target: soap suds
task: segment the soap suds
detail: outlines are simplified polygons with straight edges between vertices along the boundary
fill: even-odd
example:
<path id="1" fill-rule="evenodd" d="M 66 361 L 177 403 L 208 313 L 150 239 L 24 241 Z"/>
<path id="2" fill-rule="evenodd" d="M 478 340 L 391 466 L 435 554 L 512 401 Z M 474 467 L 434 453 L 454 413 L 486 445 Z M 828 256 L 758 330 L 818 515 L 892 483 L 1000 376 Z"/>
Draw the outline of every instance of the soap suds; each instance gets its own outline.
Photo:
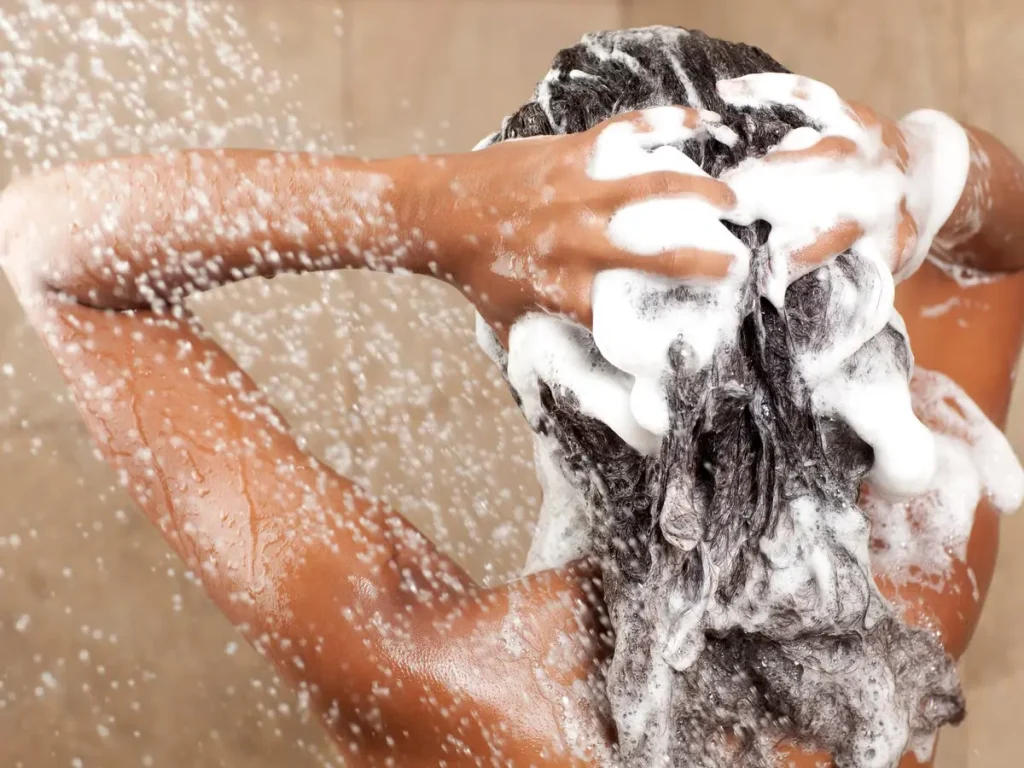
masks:
<path id="1" fill-rule="evenodd" d="M 538 434 L 535 438 L 535 465 L 538 479 L 544 492 L 542 504 L 532 544 L 523 573 L 527 575 L 563 565 L 586 556 L 592 551 L 591 522 L 586 499 L 575 484 L 567 478 L 559 460 L 560 448 L 554 439 Z"/>
<path id="2" fill-rule="evenodd" d="M 910 497 L 925 491 L 935 472 L 936 450 L 932 434 L 913 413 L 906 372 L 892 363 L 892 356 L 873 341 L 866 344 L 835 373 L 810 389 L 813 406 L 819 415 L 836 417 L 844 421 L 873 449 L 873 464 L 869 477 L 878 490 L 892 497 Z"/>
<path id="3" fill-rule="evenodd" d="M 911 499 L 897 502 L 884 499 L 869 489 L 860 503 L 872 521 L 873 563 L 885 576 L 898 583 L 912 581 L 941 582 L 950 569 L 953 560 L 966 561 L 967 547 L 979 503 L 986 497 L 999 512 L 1014 513 L 1024 501 L 1024 472 L 1008 440 L 958 385 L 941 373 L 917 368 L 911 387 L 915 410 L 935 435 L 937 460 L 935 471 L 923 493 Z"/>
<path id="4" fill-rule="evenodd" d="M 538 384 L 543 382 L 572 391 L 580 411 L 606 424 L 622 439 L 641 452 L 650 453 L 657 449 L 659 438 L 642 428 L 633 416 L 630 404 L 632 377 L 614 367 L 595 353 L 593 339 L 587 330 L 566 319 L 536 313 L 517 322 L 510 331 L 507 375 L 510 384 L 519 395 L 524 412 L 533 422 L 543 413 Z"/>
<path id="5" fill-rule="evenodd" d="M 927 109 L 909 113 L 898 124 L 906 140 L 911 160 L 908 170 L 907 205 L 918 225 L 918 243 L 915 256 L 897 278 L 908 276 L 924 262 L 940 230 L 953 212 L 962 196 L 972 162 L 972 152 L 966 131 L 956 120 L 939 111 Z"/>
<path id="6" fill-rule="evenodd" d="M 940 435 L 936 440 L 936 471 L 930 483 L 919 496 L 907 501 L 892 502 L 868 492 L 861 498 L 861 506 L 872 521 L 872 563 L 879 571 L 895 581 L 902 583 L 920 578 L 940 579 L 949 572 L 953 559 L 964 561 L 976 507 L 982 495 L 981 481 L 967 451 L 960 442 Z"/>
<path id="7" fill-rule="evenodd" d="M 680 338 L 692 352 L 692 365 L 699 369 L 708 363 L 716 348 L 734 333 L 739 289 L 749 270 L 750 250 L 720 221 L 721 212 L 700 196 L 647 200 L 621 209 L 613 217 L 607 230 L 609 239 L 619 247 L 640 255 L 653 255 L 686 247 L 730 255 L 734 262 L 728 280 L 703 286 L 701 299 L 685 305 L 690 309 L 681 311 L 677 302 L 665 307 L 664 294 L 681 286 L 683 282 L 627 270 L 611 270 L 600 273 L 595 280 L 592 296 L 594 312 L 593 340 L 606 361 L 634 378 L 630 399 L 632 416 L 642 429 L 656 436 L 644 453 L 656 450 L 670 423 L 663 379 L 669 374 L 669 347 Z M 670 171 L 700 177 L 711 177 L 697 163 L 673 145 L 689 142 L 714 140 L 729 145 L 736 141 L 735 132 L 721 124 L 719 114 L 704 111 L 694 129 L 683 126 L 684 111 L 674 107 L 646 109 L 644 116 L 650 130 L 642 133 L 630 123 L 618 123 L 605 129 L 597 141 L 588 175 L 599 180 L 615 180 L 647 172 Z"/>
<path id="8" fill-rule="evenodd" d="M 933 254 L 928 256 L 928 261 L 942 271 L 960 287 L 966 289 L 991 284 L 1002 279 L 1003 275 L 999 273 L 984 272 L 963 264 L 958 264 L 947 258 L 940 258 Z"/>
<path id="9" fill-rule="evenodd" d="M 792 274 L 792 257 L 829 231 L 848 221 L 857 222 L 865 232 L 856 245 L 857 253 L 877 263 L 880 274 L 891 275 L 892 255 L 907 180 L 892 160 L 885 159 L 880 131 L 866 131 L 833 89 L 821 83 L 783 73 L 760 73 L 718 83 L 719 94 L 734 107 L 761 107 L 770 103 L 797 108 L 820 130 L 807 126 L 792 131 L 764 157 L 748 158 L 722 176 L 739 198 L 739 211 L 730 217 L 743 226 L 762 219 L 773 224 L 767 245 L 772 255 L 772 268 L 762 293 L 781 308 L 786 288 L 798 274 Z M 778 153 L 805 149 L 828 137 L 841 137 L 855 143 L 858 154 L 838 160 L 825 156 L 796 163 L 771 160 Z M 883 314 L 876 328 L 880 329 L 886 319 Z M 821 178 L 829 178 L 830 184 L 820 184 Z"/>
<path id="10" fill-rule="evenodd" d="M 991 421 L 971 398 L 951 379 L 938 372 L 918 369 L 911 384 L 916 409 L 920 415 L 937 433 L 947 435 L 961 442 L 978 473 L 984 493 L 996 509 L 1006 514 L 1015 512 L 1024 500 L 1024 471 L 1007 438 Z"/>
<path id="11" fill-rule="evenodd" d="M 924 307 L 919 312 L 920 316 L 929 319 L 933 319 L 948 313 L 957 307 L 962 303 L 962 299 L 958 296 L 954 296 L 941 303 Z"/>

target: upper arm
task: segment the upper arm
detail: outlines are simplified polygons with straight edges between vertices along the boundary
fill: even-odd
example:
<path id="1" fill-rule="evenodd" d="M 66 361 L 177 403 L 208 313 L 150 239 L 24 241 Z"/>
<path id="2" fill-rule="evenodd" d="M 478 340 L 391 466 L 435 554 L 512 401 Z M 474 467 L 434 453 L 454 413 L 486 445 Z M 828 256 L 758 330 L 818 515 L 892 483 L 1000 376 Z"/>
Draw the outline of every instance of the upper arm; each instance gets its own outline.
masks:
<path id="1" fill-rule="evenodd" d="M 906 323 L 917 366 L 943 373 L 956 381 L 1000 429 L 1005 426 L 1013 384 L 1013 377 L 1024 336 L 1024 274 L 999 276 L 970 286 L 961 285 L 933 263 L 926 261 L 919 270 L 897 289 L 896 306 Z"/>
<path id="2" fill-rule="evenodd" d="M 1020 271 L 1024 266 L 1024 219 L 1019 215 L 1024 203 L 1024 165 L 1012 150 L 989 133 L 973 127 L 967 127 L 971 161 L 967 179 L 959 201 L 933 242 L 933 252 L 947 262 L 986 272 L 1003 273 Z"/>

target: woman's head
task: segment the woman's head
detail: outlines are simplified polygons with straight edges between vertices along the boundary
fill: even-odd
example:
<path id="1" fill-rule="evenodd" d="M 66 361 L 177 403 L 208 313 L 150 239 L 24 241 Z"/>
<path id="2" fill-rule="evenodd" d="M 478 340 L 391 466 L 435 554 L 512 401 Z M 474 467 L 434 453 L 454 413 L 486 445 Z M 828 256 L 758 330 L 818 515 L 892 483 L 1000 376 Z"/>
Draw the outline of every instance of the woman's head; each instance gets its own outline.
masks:
<path id="1" fill-rule="evenodd" d="M 963 713 L 953 665 L 932 636 L 903 625 L 878 593 L 869 570 L 867 521 L 856 505 L 860 484 L 875 463 L 875 452 L 834 403 L 835 392 L 878 381 L 906 390 L 913 361 L 898 315 L 872 336 L 857 339 L 859 305 L 877 295 L 881 274 L 852 251 L 789 286 L 782 309 L 765 299 L 768 224 L 747 227 L 726 225 L 754 254 L 748 279 L 729 290 L 623 276 L 617 310 L 653 322 L 668 316 L 685 318 L 682 331 L 665 351 L 667 375 L 658 382 L 667 405 L 667 430 L 650 445 L 595 417 L 578 382 L 597 375 L 627 387 L 631 379 L 602 356 L 590 333 L 556 317 L 527 318 L 511 335 L 509 354 L 501 360 L 537 436 L 547 484 L 557 484 L 563 524 L 549 527 L 561 541 L 540 543 L 560 556 L 594 551 L 602 558 L 606 598 L 617 635 L 607 684 L 625 764 L 646 765 L 665 758 L 679 765 L 764 765 L 780 737 L 831 750 L 841 765 L 893 765 L 906 746 Z M 719 80 L 785 69 L 757 48 L 715 40 L 697 32 L 657 27 L 595 34 L 559 54 L 533 100 L 510 117 L 490 142 L 586 130 L 619 113 L 678 104 L 717 112 L 737 138 L 726 143 L 705 134 L 677 148 L 714 177 L 772 149 L 792 129 L 814 125 L 793 108 L 735 109 L 718 96 Z M 709 356 L 695 356 L 685 323 L 697 324 L 711 312 L 730 318 Z M 807 378 L 812 361 L 838 356 L 825 388 Z M 595 295 L 595 326 L 602 306 Z"/>

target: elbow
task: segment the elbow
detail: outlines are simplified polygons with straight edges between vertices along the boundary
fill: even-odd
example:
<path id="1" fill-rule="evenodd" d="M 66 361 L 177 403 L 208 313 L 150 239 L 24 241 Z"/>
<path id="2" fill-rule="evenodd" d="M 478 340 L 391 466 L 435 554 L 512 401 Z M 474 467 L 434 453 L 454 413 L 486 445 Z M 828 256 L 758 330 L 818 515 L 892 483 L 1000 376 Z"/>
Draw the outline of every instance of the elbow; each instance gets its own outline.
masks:
<path id="1" fill-rule="evenodd" d="M 27 311 L 42 302 L 48 293 L 59 293 L 80 304 L 96 308 L 121 310 L 146 308 L 148 304 L 133 297 L 120 286 L 115 268 L 103 263 L 92 264 L 90 259 L 96 248 L 87 249 L 75 242 L 70 189 L 67 168 L 59 169 L 15 180 L 0 195 L 0 263 L 17 296 Z"/>
<path id="2" fill-rule="evenodd" d="M 68 271 L 70 238 L 70 210 L 66 175 L 63 168 L 13 181 L 0 195 L 0 262 L 17 295 L 24 303 L 42 295 L 49 289 L 61 290 L 61 283 Z"/>
<path id="3" fill-rule="evenodd" d="M 53 271 L 49 256 L 66 245 L 66 231 L 60 232 L 65 223 L 60 221 L 60 198 L 67 193 L 60 190 L 63 184 L 59 174 L 49 174 L 20 179 L 10 184 L 0 195 L 0 264 L 16 295 L 26 308 L 42 299 L 49 284 L 49 273 Z"/>

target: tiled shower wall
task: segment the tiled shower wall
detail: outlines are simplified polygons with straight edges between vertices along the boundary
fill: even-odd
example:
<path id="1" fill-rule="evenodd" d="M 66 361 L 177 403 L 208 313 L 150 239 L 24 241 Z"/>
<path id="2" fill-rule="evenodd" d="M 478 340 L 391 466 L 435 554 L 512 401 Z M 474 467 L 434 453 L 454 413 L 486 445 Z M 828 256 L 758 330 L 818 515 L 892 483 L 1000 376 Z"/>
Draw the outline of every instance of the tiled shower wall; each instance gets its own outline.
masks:
<path id="1" fill-rule="evenodd" d="M 0 284 L 0 362 L 14 367 L 9 386 L 0 378 L 0 764 L 67 767 L 77 757 L 87 766 L 249 766 L 316 765 L 331 751 L 290 695 L 281 692 L 257 655 L 244 647 L 190 581 L 98 462 L 52 365 L 22 321 L 6 286 Z M 828 81 L 844 94 L 893 114 L 932 105 L 991 130 L 1024 154 L 1024 110 L 1018 97 L 1024 63 L 1024 7 L 1019 0 L 267 0 L 239 0 L 233 6 L 266 66 L 297 77 L 295 120 L 322 125 L 341 149 L 371 156 L 468 149 L 528 97 L 554 52 L 590 30 L 657 23 L 676 24 L 759 45 L 794 70 Z M 342 330 L 312 318 L 292 343 L 309 351 L 308 370 L 323 370 L 361 348 L 371 322 L 389 329 L 390 348 L 409 369 L 429 372 L 433 354 L 465 365 L 436 372 L 436 396 L 402 403 L 401 393 L 375 401 L 340 372 L 311 399 L 391 408 L 376 424 L 371 417 L 345 432 L 371 486 L 444 542 L 479 576 L 507 574 L 522 558 L 527 525 L 506 525 L 534 513 L 537 490 L 530 471 L 528 436 L 487 363 L 471 344 L 472 315 L 454 293 L 416 280 L 393 283 L 355 273 L 337 281 L 296 280 L 272 294 L 271 314 L 314 299 L 365 305 Z M 1024 570 L 1011 555 L 1024 541 L 1024 519 L 1004 525 L 1003 553 L 986 616 L 965 666 L 971 712 L 969 724 L 943 738 L 941 757 L 946 767 L 1017 765 L 1024 736 L 1024 600 L 1019 589 Z M 284 402 L 281 406 L 321 454 L 347 422 L 337 413 L 311 413 Z M 213 324 L 262 299 L 243 286 L 198 301 L 200 314 Z M 397 437 L 395 409 L 406 422 L 444 426 L 434 446 L 411 446 Z M 271 332 L 246 367 L 274 392 L 276 337 Z M 492 498 L 476 524 L 466 499 L 488 499 L 488 488 L 514 488 L 511 498 Z M 425 345 L 429 316 L 449 318 L 452 332 Z M 392 371 L 380 361 L 362 372 L 383 391 Z M 452 476 L 446 465 L 479 460 L 479 477 Z M 469 406 L 454 395 L 467 377 L 481 382 Z M 1018 447 L 1024 447 L 1024 411 L 1016 409 L 1010 429 Z M 273 144 L 255 131 L 237 136 L 235 143 Z M 151 104 L 158 112 L 174 110 L 154 91 Z M 377 309 L 387 298 L 397 299 L 398 312 Z M 39 684 L 45 672 L 54 675 L 57 685 Z M 425 474 L 438 480 L 422 491 Z M 0 13 L 18 3 L 0 0 Z"/>

